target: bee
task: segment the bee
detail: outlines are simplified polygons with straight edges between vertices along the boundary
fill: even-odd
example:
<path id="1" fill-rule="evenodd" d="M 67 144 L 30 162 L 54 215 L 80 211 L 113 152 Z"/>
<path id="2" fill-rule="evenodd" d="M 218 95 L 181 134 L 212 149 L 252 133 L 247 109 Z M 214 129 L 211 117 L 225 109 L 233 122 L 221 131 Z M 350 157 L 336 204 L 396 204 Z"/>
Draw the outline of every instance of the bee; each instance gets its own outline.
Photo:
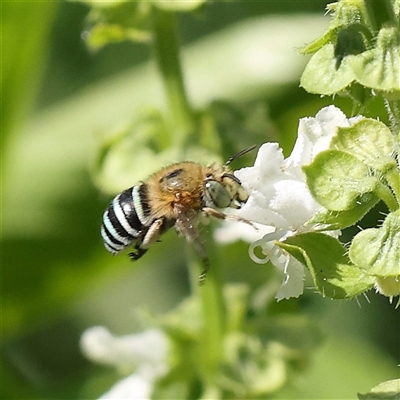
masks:
<path id="1" fill-rule="evenodd" d="M 197 227 L 200 215 L 222 219 L 231 218 L 252 224 L 250 222 L 234 215 L 227 215 L 219 210 L 229 208 L 240 209 L 249 197 L 238 178 L 234 176 L 229 166 L 232 161 L 257 147 L 251 146 L 232 157 L 222 166 L 212 165 L 206 166 L 190 161 L 181 162 L 170 165 L 153 174 L 147 181 L 139 183 L 123 191 L 113 199 L 104 213 L 101 228 L 101 234 L 106 250 L 115 255 L 132 244 L 135 250 L 129 253 L 131 260 L 137 260 L 145 254 L 151 245 L 158 241 L 161 235 L 173 227 L 193 245 L 201 259 L 204 267 L 199 278 L 200 282 L 204 282 L 209 265 L 209 261 L 200 239 Z"/>

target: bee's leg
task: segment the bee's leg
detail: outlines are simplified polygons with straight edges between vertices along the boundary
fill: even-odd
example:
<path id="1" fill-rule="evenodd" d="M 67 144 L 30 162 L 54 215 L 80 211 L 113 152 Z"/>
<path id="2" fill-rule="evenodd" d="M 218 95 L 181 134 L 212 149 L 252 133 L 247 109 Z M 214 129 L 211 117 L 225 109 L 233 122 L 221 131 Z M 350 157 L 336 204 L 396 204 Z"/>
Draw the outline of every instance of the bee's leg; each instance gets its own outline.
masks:
<path id="1" fill-rule="evenodd" d="M 210 263 L 205 250 L 202 244 L 200 239 L 199 234 L 193 221 L 193 216 L 189 214 L 178 209 L 177 211 L 178 217 L 176 221 L 175 227 L 178 233 L 179 234 L 184 236 L 188 241 L 192 243 L 195 250 L 199 256 L 201 260 L 203 265 L 203 269 L 199 277 L 199 285 L 203 284 L 206 278 L 207 271 L 209 270 Z"/>
<path id="2" fill-rule="evenodd" d="M 146 251 L 153 243 L 157 242 L 160 236 L 163 232 L 162 228 L 164 223 L 164 219 L 160 218 L 153 221 L 145 235 L 140 245 L 140 249 Z"/>
<path id="3" fill-rule="evenodd" d="M 147 251 L 147 249 L 142 249 L 140 246 L 140 244 L 137 244 L 135 247 L 135 251 L 128 254 L 132 261 L 135 261 L 142 257 Z"/>
<path id="4" fill-rule="evenodd" d="M 215 218 L 222 219 L 222 220 L 229 219 L 234 220 L 245 223 L 251 226 L 255 229 L 257 230 L 257 229 L 253 224 L 252 222 L 239 216 L 232 214 L 225 214 L 214 209 L 210 207 L 203 207 L 202 210 L 206 216 L 211 216 Z"/>
<path id="5" fill-rule="evenodd" d="M 199 284 L 201 285 L 205 283 L 207 273 L 210 267 L 210 263 L 205 250 L 199 238 L 195 238 L 193 242 L 193 245 L 196 251 L 201 259 L 203 265 L 203 269 L 200 274 L 199 277 Z"/>
<path id="6" fill-rule="evenodd" d="M 152 223 L 144 236 L 141 241 L 136 243 L 135 247 L 135 251 L 129 253 L 129 257 L 133 260 L 137 260 L 143 256 L 147 251 L 150 246 L 157 241 L 160 235 L 164 232 L 163 228 L 164 220 L 162 219 L 157 219 Z"/>

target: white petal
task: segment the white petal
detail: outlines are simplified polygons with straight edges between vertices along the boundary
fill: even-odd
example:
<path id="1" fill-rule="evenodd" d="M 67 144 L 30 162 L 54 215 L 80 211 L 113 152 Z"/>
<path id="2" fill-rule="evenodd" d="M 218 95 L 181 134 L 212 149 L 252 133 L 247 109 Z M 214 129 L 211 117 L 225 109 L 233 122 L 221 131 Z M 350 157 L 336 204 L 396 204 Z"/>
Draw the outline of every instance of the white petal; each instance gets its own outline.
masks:
<path id="1" fill-rule="evenodd" d="M 263 225 L 255 223 L 254 226 L 249 225 L 245 223 L 237 221 L 227 221 L 215 230 L 214 235 L 215 240 L 219 243 L 231 243 L 238 240 L 242 240 L 249 243 L 255 241 L 266 234 L 273 231 L 275 229 L 272 227 Z"/>
<path id="2" fill-rule="evenodd" d="M 274 197 L 270 199 L 269 206 L 270 208 L 284 218 L 285 222 L 283 226 L 276 225 L 277 228 L 284 229 L 296 230 L 303 226 L 316 212 L 320 207 L 318 203 L 313 199 L 305 183 L 300 181 L 290 180 L 282 180 L 274 185 L 275 192 Z"/>
<path id="3" fill-rule="evenodd" d="M 281 172 L 280 167 L 284 160 L 282 149 L 280 148 L 278 143 L 265 143 L 260 147 L 253 167 L 242 168 L 234 173 L 241 181 L 244 187 L 248 192 L 252 192 L 253 190 L 257 190 L 264 185 L 267 184 L 271 177 L 275 177 Z"/>
<path id="4" fill-rule="evenodd" d="M 129 371 L 138 370 L 141 374 L 145 373 L 151 377 L 159 376 L 165 373 L 167 366 L 168 340 L 162 331 L 155 329 L 148 330 L 139 334 L 114 337 L 105 327 L 92 327 L 84 332 L 81 338 L 81 347 L 86 356 L 96 362 L 116 367 L 122 370 Z"/>
<path id="5" fill-rule="evenodd" d="M 277 295 L 278 299 L 297 297 L 303 292 L 304 267 L 296 260 L 283 252 L 273 244 L 273 240 L 283 240 L 285 237 L 312 230 L 316 228 L 305 224 L 318 212 L 324 208 L 313 199 L 307 186 L 302 167 L 311 163 L 317 154 L 329 148 L 331 141 L 339 127 L 347 127 L 364 117 L 359 117 L 348 119 L 341 110 L 333 106 L 328 106 L 319 111 L 315 117 L 301 119 L 299 123 L 298 137 L 292 152 L 288 158 L 284 159 L 282 150 L 277 143 L 266 143 L 260 147 L 253 167 L 244 168 L 235 172 L 250 197 L 244 206 L 235 212 L 240 217 L 265 226 L 265 229 L 259 229 L 259 236 L 243 227 L 241 233 L 236 225 L 232 228 L 225 227 L 218 236 L 219 241 L 230 241 L 238 238 L 253 239 L 253 243 L 250 247 L 249 253 L 254 262 L 263 263 L 270 261 L 279 269 L 285 269 L 285 279 Z M 261 253 L 266 256 L 262 259 L 253 250 L 261 246 Z M 270 239 L 271 231 L 276 235 L 282 235 L 278 238 Z M 331 235 L 338 236 L 339 232 L 335 232 Z"/>
<path id="6" fill-rule="evenodd" d="M 315 117 L 300 118 L 298 130 L 298 137 L 291 154 L 288 158 L 287 161 L 290 165 L 299 166 L 310 164 L 315 156 L 322 151 L 328 149 L 333 136 L 336 134 L 338 127 L 346 127 L 350 126 L 349 120 L 348 120 L 343 112 L 335 106 L 331 105 L 320 110 Z"/>
<path id="7" fill-rule="evenodd" d="M 349 126 L 350 122 L 339 108 L 329 106 L 324 108 L 314 117 L 300 119 L 298 137 L 291 155 L 287 159 L 283 159 L 283 154 L 277 143 L 266 143 L 260 147 L 254 166 L 239 170 L 234 173 L 241 181 L 243 186 L 250 196 L 246 204 L 237 214 L 243 218 L 265 225 L 284 230 L 298 230 L 322 207 L 312 198 L 305 181 L 305 176 L 302 170 L 302 166 L 310 163 L 317 153 L 328 148 L 332 138 L 336 133 L 339 126 Z"/>
<path id="8" fill-rule="evenodd" d="M 241 210 L 237 211 L 237 215 L 243 218 L 251 221 L 285 230 L 296 230 L 304 225 L 321 207 L 312 197 L 304 181 L 292 179 L 282 179 L 274 181 L 271 179 L 271 183 L 264 187 L 262 192 L 258 191 L 250 192 L 250 197 Z"/>
<path id="9" fill-rule="evenodd" d="M 120 381 L 113 386 L 109 391 L 100 397 L 100 399 L 105 400 L 118 400 L 146 400 L 151 398 L 152 389 L 153 383 L 147 380 L 143 377 L 138 374 L 133 374 Z"/>
<path id="10" fill-rule="evenodd" d="M 250 197 L 248 201 L 244 207 L 236 213 L 242 218 L 268 226 L 273 227 L 283 228 L 284 229 L 287 225 L 287 220 L 280 214 L 279 210 L 280 209 L 276 210 L 271 207 L 271 200 L 275 197 L 276 193 L 271 192 L 271 195 L 267 197 L 259 196 L 260 197 L 254 196 Z"/>
<path id="11" fill-rule="evenodd" d="M 298 298 L 303 292 L 304 288 L 304 266 L 298 261 L 289 255 L 284 273 L 286 274 L 284 280 L 275 297 L 279 301 L 283 299 L 288 299 L 292 297 Z"/>

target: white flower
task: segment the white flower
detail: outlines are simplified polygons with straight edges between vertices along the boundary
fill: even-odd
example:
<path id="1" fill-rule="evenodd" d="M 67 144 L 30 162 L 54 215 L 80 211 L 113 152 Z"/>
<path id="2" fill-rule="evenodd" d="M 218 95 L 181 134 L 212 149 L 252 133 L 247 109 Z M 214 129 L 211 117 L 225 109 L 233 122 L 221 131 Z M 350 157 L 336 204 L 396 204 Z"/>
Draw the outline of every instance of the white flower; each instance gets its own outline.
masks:
<path id="1" fill-rule="evenodd" d="M 84 354 L 93 361 L 103 364 L 115 367 L 121 372 L 131 374 L 112 387 L 101 399 L 150 399 L 154 382 L 159 378 L 165 375 L 168 370 L 168 339 L 162 331 L 155 329 L 151 329 L 138 334 L 115 337 L 105 327 L 92 327 L 84 332 L 81 338 L 81 347 Z"/>
<path id="2" fill-rule="evenodd" d="M 338 127 L 349 127 L 361 117 L 349 119 L 337 108 L 333 106 L 329 106 L 319 111 L 315 118 L 311 117 L 301 119 L 299 123 L 298 136 L 291 155 L 285 159 L 282 150 L 277 143 L 266 143 L 261 146 L 253 167 L 243 168 L 235 173 L 250 196 L 244 207 L 236 212 L 238 216 L 256 223 L 258 233 L 254 228 L 250 234 L 249 228 L 234 222 L 228 224 L 216 232 L 216 239 L 222 242 L 232 241 L 239 238 L 253 242 L 249 250 L 251 258 L 256 262 L 263 263 L 270 261 L 284 273 L 285 277 L 281 287 L 276 296 L 279 301 L 284 298 L 297 297 L 303 293 L 304 266 L 273 243 L 278 240 L 282 241 L 291 236 L 313 230 L 315 227 L 306 224 L 322 207 L 313 198 L 307 186 L 302 167 L 311 163 L 316 155 L 322 151 L 328 149 L 332 138 L 336 133 Z M 260 246 L 264 258 L 257 257 L 254 250 Z"/>
<path id="3" fill-rule="evenodd" d="M 129 376 L 116 383 L 109 391 L 102 395 L 99 399 L 110 400 L 144 400 L 151 399 L 151 395 L 153 386 L 153 382 L 148 381 L 138 374 L 133 374 Z"/>

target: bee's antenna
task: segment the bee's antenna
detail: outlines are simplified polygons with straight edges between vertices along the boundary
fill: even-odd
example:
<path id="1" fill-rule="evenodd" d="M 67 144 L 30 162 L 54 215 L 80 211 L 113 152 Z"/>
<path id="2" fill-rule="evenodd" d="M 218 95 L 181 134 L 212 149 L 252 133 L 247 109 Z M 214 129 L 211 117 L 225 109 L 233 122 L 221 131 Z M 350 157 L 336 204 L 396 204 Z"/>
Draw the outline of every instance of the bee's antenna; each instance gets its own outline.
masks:
<path id="1" fill-rule="evenodd" d="M 257 145 L 253 145 L 251 146 L 243 150 L 242 150 L 233 156 L 228 159 L 225 164 L 225 166 L 229 165 L 231 162 L 240 157 L 256 148 Z"/>

